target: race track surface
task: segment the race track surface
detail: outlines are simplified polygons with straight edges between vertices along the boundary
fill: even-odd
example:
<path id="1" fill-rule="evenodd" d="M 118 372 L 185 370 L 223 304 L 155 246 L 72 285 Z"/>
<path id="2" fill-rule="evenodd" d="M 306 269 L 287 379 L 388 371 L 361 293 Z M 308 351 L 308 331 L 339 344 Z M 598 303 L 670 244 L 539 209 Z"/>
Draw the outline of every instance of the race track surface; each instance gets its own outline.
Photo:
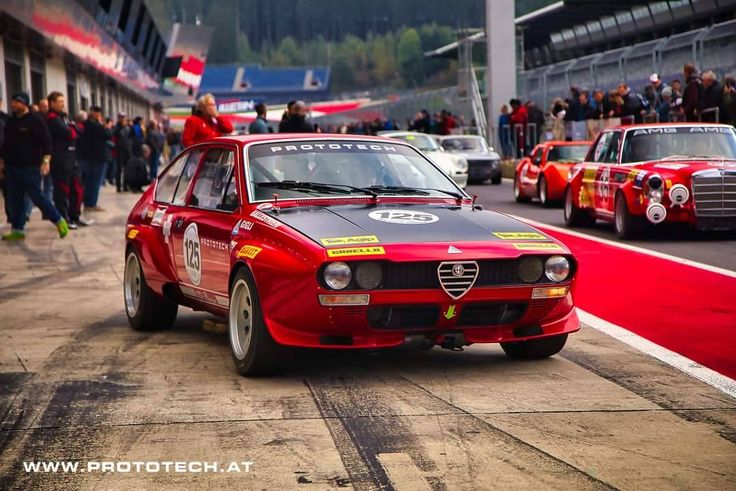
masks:
<path id="1" fill-rule="evenodd" d="M 183 309 L 173 330 L 153 333 L 134 332 L 128 327 L 122 305 L 123 236 L 125 216 L 135 197 L 110 193 L 107 187 L 100 201 L 110 211 L 98 215 L 96 224 L 61 241 L 36 212 L 25 244 L 0 244 L 0 337 L 0 489 L 301 489 L 416 490 L 535 489 L 733 489 L 736 485 L 736 399 L 588 326 L 572 336 L 560 356 L 537 362 L 512 362 L 496 346 L 473 346 L 462 352 L 397 350 L 355 353 L 321 351 L 301 353 L 284 376 L 254 379 L 236 376 L 225 335 L 203 331 L 202 321 L 210 316 Z M 251 473 L 85 473 L 49 474 L 24 472 L 23 462 L 56 459 L 87 461 L 253 461 Z M 700 260 L 728 268 L 727 241 L 696 241 L 699 251 L 689 251 Z M 511 189 L 485 186 L 483 201 L 496 192 L 508 203 Z M 685 245 L 667 241 L 653 244 L 670 252 Z"/>

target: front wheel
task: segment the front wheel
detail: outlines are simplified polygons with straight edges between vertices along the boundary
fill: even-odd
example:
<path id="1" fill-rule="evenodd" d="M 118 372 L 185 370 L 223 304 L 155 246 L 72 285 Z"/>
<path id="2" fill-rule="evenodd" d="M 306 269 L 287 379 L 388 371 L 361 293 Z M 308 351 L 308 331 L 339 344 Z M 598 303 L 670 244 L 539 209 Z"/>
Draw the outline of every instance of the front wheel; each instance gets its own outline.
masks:
<path id="1" fill-rule="evenodd" d="M 630 213 L 625 198 L 622 194 L 618 194 L 615 202 L 614 225 L 615 232 L 618 238 L 623 239 L 628 239 L 633 238 L 641 232 L 642 226 L 642 220 Z"/>
<path id="2" fill-rule="evenodd" d="M 521 203 L 525 203 L 530 201 L 530 198 L 523 195 L 521 189 L 518 175 L 516 175 L 514 179 L 513 189 L 514 195 L 516 202 Z"/>
<path id="3" fill-rule="evenodd" d="M 126 258 L 124 277 L 124 298 L 126 315 L 132 329 L 142 331 L 149 331 L 169 328 L 175 321 L 178 308 L 178 304 L 155 293 L 147 284 L 144 277 L 139 258 L 136 252 L 131 249 Z"/>
<path id="4" fill-rule="evenodd" d="M 578 207 L 574 204 L 571 185 L 566 188 L 563 211 L 564 219 L 567 226 L 571 228 L 578 227 L 586 227 L 593 226 L 596 220 L 594 216 L 588 212 Z"/>
<path id="5" fill-rule="evenodd" d="M 264 375 L 276 372 L 281 369 L 287 353 L 286 348 L 276 343 L 271 336 L 265 324 L 254 280 L 247 268 L 242 268 L 236 274 L 231 285 L 228 324 L 229 337 L 232 355 L 238 374 L 251 376 Z"/>
<path id="6" fill-rule="evenodd" d="M 515 359 L 530 360 L 546 358 L 556 354 L 561 351 L 566 343 L 568 334 L 557 335 L 524 341 L 500 343 L 502 348 L 508 357 Z"/>

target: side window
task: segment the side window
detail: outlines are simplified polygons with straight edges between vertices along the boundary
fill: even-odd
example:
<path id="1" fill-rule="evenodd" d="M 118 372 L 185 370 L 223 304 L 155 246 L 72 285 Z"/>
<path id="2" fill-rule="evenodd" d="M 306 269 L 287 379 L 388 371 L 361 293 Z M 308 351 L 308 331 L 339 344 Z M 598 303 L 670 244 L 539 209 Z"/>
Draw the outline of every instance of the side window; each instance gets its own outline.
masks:
<path id="1" fill-rule="evenodd" d="M 185 165 L 175 193 L 172 202 L 173 205 L 185 205 L 185 199 L 188 187 L 196 171 L 199 162 L 204 151 L 199 149 L 190 152 Z"/>
<path id="2" fill-rule="evenodd" d="M 618 150 L 621 133 L 619 132 L 612 132 L 611 135 L 606 153 L 603 162 L 608 163 L 614 164 L 618 162 Z"/>
<path id="3" fill-rule="evenodd" d="M 541 162 L 542 156 L 543 155 L 544 147 L 542 146 L 538 146 L 534 151 L 531 157 L 533 163 Z"/>
<path id="4" fill-rule="evenodd" d="M 168 168 L 158 179 L 155 195 L 155 202 L 171 203 L 178 182 L 185 164 L 186 164 L 190 152 L 185 152 L 175 161 Z"/>
<path id="5" fill-rule="evenodd" d="M 612 134 L 611 132 L 605 132 L 600 135 L 598 140 L 594 147 L 592 158 L 592 162 L 603 162 L 606 155 L 611 138 Z"/>
<path id="6" fill-rule="evenodd" d="M 223 198 L 228 190 L 234 166 L 234 150 L 219 148 L 215 148 L 208 151 L 196 180 L 190 201 L 190 205 L 201 208 L 212 209 L 226 209 L 223 205 L 224 201 Z M 233 192 L 237 193 L 233 181 Z M 234 198 L 237 204 L 237 194 Z"/>

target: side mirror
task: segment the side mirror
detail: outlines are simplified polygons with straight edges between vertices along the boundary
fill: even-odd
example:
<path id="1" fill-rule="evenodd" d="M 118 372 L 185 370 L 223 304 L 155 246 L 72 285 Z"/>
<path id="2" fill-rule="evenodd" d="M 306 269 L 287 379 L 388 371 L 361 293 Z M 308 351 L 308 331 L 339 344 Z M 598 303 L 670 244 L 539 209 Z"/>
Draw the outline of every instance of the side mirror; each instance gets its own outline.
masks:
<path id="1" fill-rule="evenodd" d="M 542 161 L 541 157 L 537 157 L 533 159 L 533 163 L 538 166 L 541 165 Z"/>

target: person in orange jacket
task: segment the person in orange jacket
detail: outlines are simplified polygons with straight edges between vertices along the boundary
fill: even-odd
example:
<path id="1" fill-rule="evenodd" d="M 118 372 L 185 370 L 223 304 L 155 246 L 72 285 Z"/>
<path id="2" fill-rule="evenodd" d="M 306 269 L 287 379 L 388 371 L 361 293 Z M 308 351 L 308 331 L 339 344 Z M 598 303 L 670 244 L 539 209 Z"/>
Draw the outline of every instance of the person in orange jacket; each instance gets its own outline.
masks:
<path id="1" fill-rule="evenodd" d="M 197 101 L 196 107 L 192 115 L 186 120 L 182 137 L 182 143 L 186 147 L 198 142 L 211 138 L 228 134 L 233 131 L 233 127 L 230 121 L 226 117 L 218 115 L 215 99 L 213 95 L 208 93 L 201 96 Z"/>

